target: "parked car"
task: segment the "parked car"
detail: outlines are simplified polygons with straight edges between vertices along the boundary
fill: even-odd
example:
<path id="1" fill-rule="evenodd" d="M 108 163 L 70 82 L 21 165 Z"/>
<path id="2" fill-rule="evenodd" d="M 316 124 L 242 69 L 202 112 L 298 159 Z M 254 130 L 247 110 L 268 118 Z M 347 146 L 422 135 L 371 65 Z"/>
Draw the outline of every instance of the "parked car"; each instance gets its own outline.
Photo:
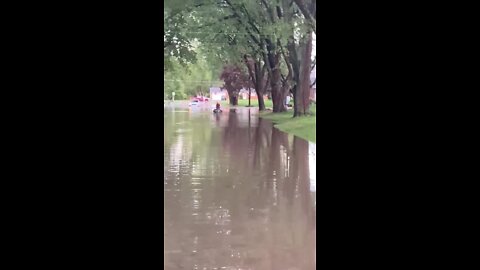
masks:
<path id="1" fill-rule="evenodd" d="M 192 106 L 198 105 L 199 103 L 200 102 L 196 99 L 192 99 L 189 105 Z"/>

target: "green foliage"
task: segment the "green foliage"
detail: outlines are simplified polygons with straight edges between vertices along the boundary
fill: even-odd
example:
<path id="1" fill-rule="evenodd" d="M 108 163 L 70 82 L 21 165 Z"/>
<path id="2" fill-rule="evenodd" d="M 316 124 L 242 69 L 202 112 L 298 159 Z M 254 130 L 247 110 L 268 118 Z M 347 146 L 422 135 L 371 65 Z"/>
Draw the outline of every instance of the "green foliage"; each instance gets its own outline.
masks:
<path id="1" fill-rule="evenodd" d="M 183 65 L 177 61 L 172 61 L 172 68 L 164 73 L 164 98 L 171 99 L 171 92 L 175 92 L 175 99 L 179 100 L 198 95 L 205 95 L 209 93 L 209 88 L 213 86 L 219 86 L 223 83 L 219 79 L 219 70 L 209 64 L 209 58 L 204 54 L 202 50 L 197 49 L 197 61 L 194 63 L 190 63 Z"/>
<path id="2" fill-rule="evenodd" d="M 305 38 L 305 34 L 311 29 L 310 19 L 306 20 L 304 14 L 295 1 L 289 0 L 264 0 L 260 1 L 244 0 L 166 0 L 164 4 L 165 21 L 164 32 L 164 54 L 165 60 L 164 75 L 167 79 L 180 81 L 165 81 L 166 94 L 175 90 L 177 96 L 182 95 L 187 96 L 207 92 L 209 87 L 216 85 L 212 81 L 218 80 L 223 66 L 232 65 L 244 68 L 244 55 L 248 55 L 255 59 L 263 61 L 263 55 L 266 51 L 265 42 L 267 38 L 271 43 L 270 52 L 278 53 L 282 47 L 288 56 L 287 44 L 294 36 L 296 45 Z M 290 59 L 281 59 L 279 68 L 284 76 L 288 73 L 286 62 Z M 310 0 L 305 0 L 307 6 L 315 3 Z"/>
<path id="3" fill-rule="evenodd" d="M 173 68 L 174 64 L 172 63 L 175 61 L 185 66 L 189 63 L 194 63 L 196 59 L 196 54 L 192 47 L 192 43 L 188 35 L 184 30 L 188 28 L 189 22 L 189 15 L 190 17 L 189 9 L 184 9 L 187 5 L 188 1 L 167 1 L 164 5 L 164 63 L 165 61 L 164 72 Z"/>

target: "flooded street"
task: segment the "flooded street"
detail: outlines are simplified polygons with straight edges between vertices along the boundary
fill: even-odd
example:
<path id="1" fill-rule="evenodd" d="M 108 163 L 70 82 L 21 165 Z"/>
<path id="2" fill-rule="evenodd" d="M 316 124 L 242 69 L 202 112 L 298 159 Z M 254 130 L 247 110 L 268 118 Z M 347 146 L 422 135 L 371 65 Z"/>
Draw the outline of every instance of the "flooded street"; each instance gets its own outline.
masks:
<path id="1" fill-rule="evenodd" d="M 164 114 L 164 229 L 164 269 L 209 269 L 302 270 L 315 269 L 316 261 L 316 196 L 315 145 L 272 128 L 271 122 L 257 118 L 258 109 L 238 108 L 235 112 L 225 108 L 221 114 L 213 115 L 211 105 L 190 107 L 186 106 L 165 107 Z"/>

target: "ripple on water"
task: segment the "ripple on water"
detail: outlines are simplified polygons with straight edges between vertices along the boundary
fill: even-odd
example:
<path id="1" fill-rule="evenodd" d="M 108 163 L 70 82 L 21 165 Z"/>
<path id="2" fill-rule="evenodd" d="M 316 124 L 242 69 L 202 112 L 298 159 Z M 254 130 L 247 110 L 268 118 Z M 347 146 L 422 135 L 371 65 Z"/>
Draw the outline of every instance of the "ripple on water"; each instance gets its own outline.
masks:
<path id="1" fill-rule="evenodd" d="M 236 113 L 223 114 L 217 119 L 209 112 L 171 113 L 165 117 L 165 137 L 170 139 L 165 141 L 164 206 L 165 225 L 164 240 L 165 269 L 287 269 L 315 269 L 316 172 L 314 163 L 316 147 L 300 139 L 293 142 L 280 131 L 272 132 L 271 124 L 250 116 L 239 108 Z"/>

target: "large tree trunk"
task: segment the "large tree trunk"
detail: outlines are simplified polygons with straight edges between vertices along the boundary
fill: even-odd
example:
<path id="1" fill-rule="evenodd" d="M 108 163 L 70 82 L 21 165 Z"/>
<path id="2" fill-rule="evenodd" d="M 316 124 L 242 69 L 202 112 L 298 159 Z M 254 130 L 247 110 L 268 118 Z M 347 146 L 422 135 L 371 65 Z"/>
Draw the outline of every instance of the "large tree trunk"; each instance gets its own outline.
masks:
<path id="1" fill-rule="evenodd" d="M 310 78 L 312 59 L 311 61 L 312 43 L 312 33 L 313 32 L 309 31 L 305 38 L 301 41 L 297 51 L 298 52 L 299 66 L 299 74 L 294 96 L 295 107 L 294 108 L 294 117 L 303 116 L 309 114 L 310 100 Z"/>
<path id="2" fill-rule="evenodd" d="M 263 94 L 264 94 L 266 87 L 268 83 L 268 76 L 265 80 L 266 70 L 266 65 L 265 63 L 262 69 L 261 65 L 261 61 L 257 59 L 249 58 L 248 54 L 243 56 L 251 79 L 257 96 L 258 101 L 259 111 L 263 111 L 266 109 L 265 106 Z"/>
<path id="3" fill-rule="evenodd" d="M 293 97 L 293 104 L 294 114 L 299 111 L 299 103 L 297 99 L 297 93 L 299 88 L 300 74 L 300 65 L 297 52 L 298 48 L 295 44 L 293 34 L 292 35 L 287 45 L 289 53 L 289 61 L 291 65 L 293 74 L 292 79 L 294 81 L 294 85 L 292 89 Z"/>
<path id="4" fill-rule="evenodd" d="M 256 72 L 255 73 L 256 78 L 255 85 L 255 90 L 257 95 L 259 108 L 259 111 L 263 111 L 266 110 L 264 99 L 264 94 L 266 90 L 269 80 L 268 73 L 265 72 L 267 68 L 265 63 L 264 66 L 265 67 L 261 68 L 259 62 L 255 67 Z"/>
<path id="5" fill-rule="evenodd" d="M 271 97 L 272 95 L 273 111 L 275 113 L 280 112 L 284 112 L 287 110 L 285 104 L 285 95 L 282 90 L 281 72 L 280 67 L 281 52 L 278 51 L 274 43 L 271 40 L 267 39 L 265 41 L 266 48 L 266 52 L 264 55 L 265 61 L 268 65 L 268 70 L 270 75 Z"/>
<path id="6" fill-rule="evenodd" d="M 281 88 L 281 74 L 279 69 L 277 68 L 272 71 L 272 77 L 271 82 L 272 94 L 273 112 L 282 112 L 286 111 L 286 108 L 284 103 L 285 97 Z"/>
<path id="7" fill-rule="evenodd" d="M 229 104 L 233 106 L 237 106 L 238 104 L 238 95 L 237 91 L 227 89 L 227 90 L 229 97 Z"/>
<path id="8" fill-rule="evenodd" d="M 266 109 L 264 99 L 264 91 L 268 82 L 264 79 L 264 76 L 257 76 L 257 78 L 255 84 L 255 91 L 257 95 L 259 110 L 259 111 L 263 111 Z"/>
<path id="9" fill-rule="evenodd" d="M 294 88 L 294 84 L 291 83 L 294 82 L 294 71 L 293 66 L 291 62 L 289 62 L 289 58 L 282 46 L 281 47 L 285 62 L 286 66 L 287 66 L 288 72 L 287 76 L 283 78 L 282 94 L 284 95 L 284 98 L 286 102 L 286 97 L 290 95 L 291 90 Z M 288 110 L 288 108 L 287 101 L 286 103 L 285 101 L 285 105 Z"/>
<path id="10" fill-rule="evenodd" d="M 264 100 L 263 95 L 264 94 L 260 93 L 257 92 L 258 99 L 259 111 L 264 111 L 266 109 Z"/>
<path id="11" fill-rule="evenodd" d="M 273 108 L 273 112 L 277 113 L 278 112 L 284 112 L 287 110 L 284 102 L 286 97 L 285 93 L 282 91 L 281 76 L 281 72 L 279 67 L 280 63 L 280 56 L 278 52 L 276 55 L 271 55 L 269 56 L 271 72 L 270 82 L 272 97 Z"/>

